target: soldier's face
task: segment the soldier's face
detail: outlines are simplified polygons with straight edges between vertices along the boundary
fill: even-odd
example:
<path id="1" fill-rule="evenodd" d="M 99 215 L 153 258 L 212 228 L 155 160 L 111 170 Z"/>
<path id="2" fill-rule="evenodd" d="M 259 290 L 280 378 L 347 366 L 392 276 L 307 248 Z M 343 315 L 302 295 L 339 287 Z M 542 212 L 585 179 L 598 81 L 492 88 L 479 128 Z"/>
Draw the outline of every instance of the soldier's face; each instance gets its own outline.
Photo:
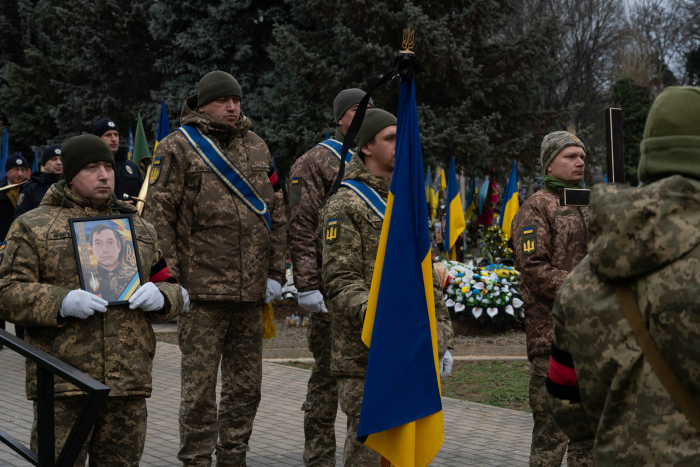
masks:
<path id="1" fill-rule="evenodd" d="M 582 181 L 584 176 L 585 160 L 585 152 L 582 147 L 574 146 L 569 146 L 560 152 L 553 160 L 547 168 L 547 174 L 563 182 L 571 184 L 576 184 Z"/>
<path id="2" fill-rule="evenodd" d="M 107 229 L 96 233 L 93 237 L 92 250 L 99 264 L 104 268 L 108 270 L 116 269 L 121 249 L 121 245 L 112 230 Z"/>
<path id="3" fill-rule="evenodd" d="M 63 171 L 61 157 L 59 156 L 55 156 L 48 161 L 44 166 L 44 172 L 53 174 L 58 175 L 62 175 Z"/>
<path id="4" fill-rule="evenodd" d="M 24 182 L 26 178 L 27 168 L 23 167 L 14 167 L 7 172 L 8 184 L 15 184 Z"/>
<path id="5" fill-rule="evenodd" d="M 337 123 L 339 128 L 346 134 L 348 130 L 359 106 L 359 103 L 349 108 L 343 115 Z M 369 109 L 373 107 L 370 103 L 367 107 Z"/>
<path id="6" fill-rule="evenodd" d="M 209 116 L 215 120 L 224 123 L 234 124 L 240 119 L 241 102 L 240 98 L 236 96 L 227 96 L 215 100 L 199 108 L 200 113 L 203 113 Z"/>
<path id="7" fill-rule="evenodd" d="M 93 207 L 97 207 L 112 196 L 114 188 L 114 168 L 110 162 L 100 161 L 86 165 L 69 183 L 74 192 L 90 201 Z"/>
<path id="8" fill-rule="evenodd" d="M 392 172 L 394 167 L 395 159 L 396 125 L 390 125 L 375 135 L 373 141 L 366 143 L 362 150 L 365 154 L 365 160 L 368 167 L 373 174 L 380 175 L 372 170 L 375 167 L 383 173 Z"/>
<path id="9" fill-rule="evenodd" d="M 119 135 L 118 131 L 114 130 L 110 130 L 102 134 L 101 139 L 107 143 L 111 150 L 114 155 L 117 152 L 119 147 Z"/>

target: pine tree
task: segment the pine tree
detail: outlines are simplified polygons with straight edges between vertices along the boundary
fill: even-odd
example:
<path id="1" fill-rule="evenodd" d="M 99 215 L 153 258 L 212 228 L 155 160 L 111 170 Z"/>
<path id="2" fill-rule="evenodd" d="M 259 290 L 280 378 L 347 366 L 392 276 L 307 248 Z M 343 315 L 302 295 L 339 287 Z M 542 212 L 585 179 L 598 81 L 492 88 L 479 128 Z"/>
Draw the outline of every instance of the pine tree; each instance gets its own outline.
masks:
<path id="1" fill-rule="evenodd" d="M 621 107 L 623 114 L 624 152 L 625 180 L 634 186 L 638 185 L 637 170 L 641 156 L 640 145 L 642 140 L 647 117 L 652 104 L 651 92 L 649 88 L 636 84 L 632 79 L 622 77 L 613 84 L 613 102 Z"/>

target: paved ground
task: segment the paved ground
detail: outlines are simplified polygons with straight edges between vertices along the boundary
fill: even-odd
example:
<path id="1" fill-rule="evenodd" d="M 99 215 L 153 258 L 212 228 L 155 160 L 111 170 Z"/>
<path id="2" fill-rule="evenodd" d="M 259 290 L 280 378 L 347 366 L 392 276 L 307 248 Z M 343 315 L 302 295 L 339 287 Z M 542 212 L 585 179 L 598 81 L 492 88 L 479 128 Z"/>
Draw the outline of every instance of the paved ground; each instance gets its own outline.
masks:
<path id="1" fill-rule="evenodd" d="M 431 465 L 452 466 L 527 466 L 532 425 L 531 415 L 511 410 L 443 398 L 446 439 L 443 448 Z M 262 398 L 250 444 L 252 449 L 248 454 L 248 465 L 259 467 L 303 466 L 303 414 L 300 409 L 305 396 L 309 371 L 270 363 L 264 363 Z M 176 345 L 159 343 L 154 364 L 154 386 L 153 397 L 148 399 L 149 425 L 145 451 L 141 466 L 178 466 L 176 455 L 178 444 L 178 414 L 180 395 L 180 352 Z M 25 372 L 23 359 L 13 352 L 6 349 L 0 351 L 0 427 L 27 445 L 32 419 L 32 407 L 24 395 Z M 0 466 L 29 466 L 5 446 L 0 444 Z M 338 445 L 337 466 L 341 464 L 346 418 L 340 411 L 336 423 Z"/>

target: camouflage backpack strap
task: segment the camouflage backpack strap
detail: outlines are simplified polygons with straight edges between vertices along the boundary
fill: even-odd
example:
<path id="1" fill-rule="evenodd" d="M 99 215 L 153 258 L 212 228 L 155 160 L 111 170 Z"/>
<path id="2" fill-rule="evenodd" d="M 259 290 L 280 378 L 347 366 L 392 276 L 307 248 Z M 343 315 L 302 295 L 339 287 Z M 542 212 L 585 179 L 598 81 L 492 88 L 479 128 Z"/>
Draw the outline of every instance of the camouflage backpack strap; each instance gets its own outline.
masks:
<path id="1" fill-rule="evenodd" d="M 636 301 L 634 293 L 629 286 L 617 285 L 616 290 L 621 307 L 637 341 L 642 350 L 644 356 L 671 397 L 691 423 L 700 432 L 700 403 L 684 387 L 665 361 L 660 350 L 647 330 Z"/>
<path id="2" fill-rule="evenodd" d="M 343 144 L 339 141 L 333 138 L 331 138 L 317 144 L 324 147 L 331 151 L 331 152 L 340 162 L 342 149 Z M 346 155 L 346 163 L 349 163 L 354 153 L 350 148 Z"/>
<path id="3" fill-rule="evenodd" d="M 230 190 L 248 207 L 263 220 L 269 234 L 271 234 L 271 218 L 267 203 L 240 169 L 228 159 L 211 139 L 194 126 L 190 125 L 184 125 L 178 129 L 185 137 L 195 151 Z"/>

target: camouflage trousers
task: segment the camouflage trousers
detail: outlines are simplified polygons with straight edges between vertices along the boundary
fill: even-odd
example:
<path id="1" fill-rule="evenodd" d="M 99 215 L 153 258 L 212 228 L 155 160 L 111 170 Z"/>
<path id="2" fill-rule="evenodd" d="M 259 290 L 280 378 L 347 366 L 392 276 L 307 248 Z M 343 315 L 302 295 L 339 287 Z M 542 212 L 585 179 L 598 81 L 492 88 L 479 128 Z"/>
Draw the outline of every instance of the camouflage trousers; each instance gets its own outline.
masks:
<path id="1" fill-rule="evenodd" d="M 343 467 L 379 467 L 381 462 L 381 456 L 376 452 L 363 444 L 356 439 L 359 423 L 363 393 L 365 379 L 362 377 L 338 377 L 337 381 L 338 387 L 338 395 L 341 408 L 347 417 L 347 428 L 346 437 L 344 445 Z"/>
<path id="2" fill-rule="evenodd" d="M 179 417 L 180 433 L 180 448 L 177 458 L 187 466 L 211 466 L 212 454 L 216 448 L 217 465 L 244 466 L 254 420 L 261 397 L 262 365 L 262 316 L 260 302 L 192 302 L 189 313 L 178 315 L 178 341 L 182 353 L 181 368 L 181 401 Z M 222 388 L 217 417 L 216 388 L 219 363 L 221 367 Z"/>
<path id="3" fill-rule="evenodd" d="M 84 467 L 89 453 L 89 467 L 109 466 L 138 467 L 143 453 L 147 428 L 147 411 L 145 397 L 141 396 L 131 397 L 109 397 L 101 409 L 100 414 L 82 449 L 75 466 Z M 57 460 L 85 401 L 84 397 L 76 397 L 56 397 L 54 403 L 55 429 L 55 455 Z M 38 452 L 37 402 L 34 401 L 34 420 L 32 425 L 30 446 L 33 451 Z"/>
<path id="4" fill-rule="evenodd" d="M 532 358 L 531 363 L 529 385 L 529 396 L 530 406 L 533 413 L 534 424 L 529 465 L 533 467 L 541 467 L 560 466 L 568 446 L 567 466 L 572 467 L 593 467 L 593 441 L 575 442 L 570 442 L 565 434 L 559 429 L 546 408 L 546 391 L 545 382 L 547 374 L 550 355 L 539 355 Z"/>
<path id="5" fill-rule="evenodd" d="M 338 391 L 335 377 L 331 373 L 331 318 L 329 313 L 311 313 L 310 325 L 307 332 L 308 346 L 313 355 L 315 360 L 308 386 L 306 400 L 303 405 L 305 441 L 303 460 L 306 467 L 325 466 L 335 466 L 335 452 L 336 448 L 335 423 L 338 405 Z"/>

